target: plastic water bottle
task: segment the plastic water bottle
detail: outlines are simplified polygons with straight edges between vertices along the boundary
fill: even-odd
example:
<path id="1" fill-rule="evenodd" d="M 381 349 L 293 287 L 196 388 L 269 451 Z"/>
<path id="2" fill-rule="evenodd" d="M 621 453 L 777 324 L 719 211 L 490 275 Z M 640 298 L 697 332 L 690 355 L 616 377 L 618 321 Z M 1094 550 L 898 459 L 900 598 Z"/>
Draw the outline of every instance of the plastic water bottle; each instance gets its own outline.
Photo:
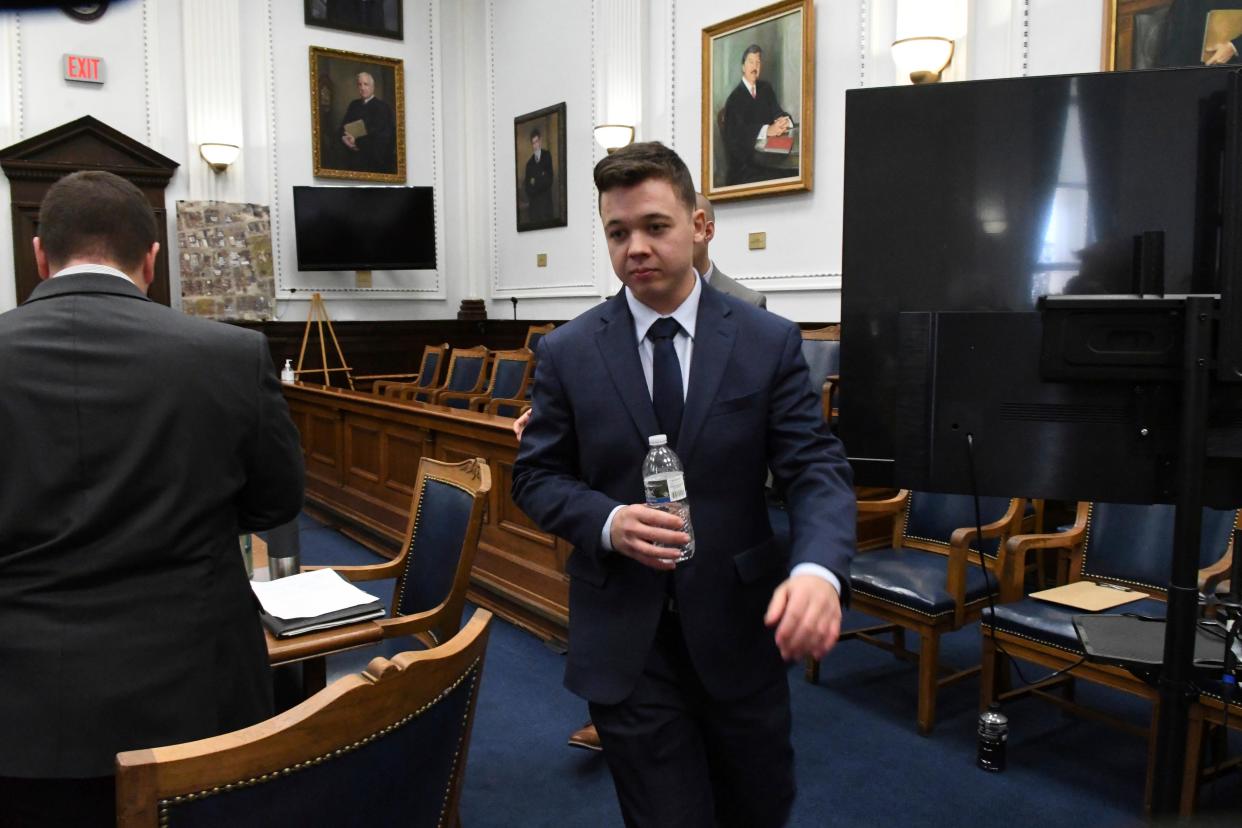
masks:
<path id="1" fill-rule="evenodd" d="M 296 376 L 290 359 L 286 359 L 280 375 L 281 382 L 286 383 L 294 383 L 296 380 Z"/>
<path id="2" fill-rule="evenodd" d="M 1001 711 L 998 703 L 992 702 L 988 709 L 980 714 L 978 724 L 977 766 L 985 771 L 1000 772 L 1005 769 L 1005 757 L 1008 732 L 1008 719 Z"/>
<path id="3" fill-rule="evenodd" d="M 642 466 L 646 502 L 649 506 L 679 516 L 683 522 L 683 531 L 689 535 L 689 542 L 681 548 L 681 555 L 676 559 L 678 564 L 694 556 L 695 542 L 682 465 L 676 454 L 667 444 L 667 435 L 658 434 L 649 437 L 649 449 Z"/>

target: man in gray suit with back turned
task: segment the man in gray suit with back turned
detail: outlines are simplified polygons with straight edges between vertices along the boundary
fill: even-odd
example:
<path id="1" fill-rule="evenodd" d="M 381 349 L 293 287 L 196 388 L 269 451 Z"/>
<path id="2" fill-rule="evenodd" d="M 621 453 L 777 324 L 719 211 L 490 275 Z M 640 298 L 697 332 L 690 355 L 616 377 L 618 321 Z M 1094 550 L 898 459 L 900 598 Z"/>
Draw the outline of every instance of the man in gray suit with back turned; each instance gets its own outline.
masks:
<path id="1" fill-rule="evenodd" d="M 251 725 L 272 715 L 272 688 L 266 646 L 238 544 L 238 533 L 275 527 L 295 518 L 301 508 L 304 470 L 300 446 L 263 335 L 230 325 L 186 316 L 146 298 L 160 248 L 155 215 L 138 187 L 110 173 L 81 171 L 52 185 L 42 203 L 34 251 L 41 282 L 23 305 L 0 317 L 0 597 L 0 826 L 113 824 L 116 753 L 194 740 Z"/>

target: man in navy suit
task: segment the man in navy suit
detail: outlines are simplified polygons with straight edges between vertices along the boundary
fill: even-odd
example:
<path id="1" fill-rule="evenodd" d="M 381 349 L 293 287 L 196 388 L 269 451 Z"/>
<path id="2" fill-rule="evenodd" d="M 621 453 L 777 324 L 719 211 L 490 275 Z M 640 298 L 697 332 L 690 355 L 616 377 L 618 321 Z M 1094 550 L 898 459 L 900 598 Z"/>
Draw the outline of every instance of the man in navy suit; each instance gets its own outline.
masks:
<path id="1" fill-rule="evenodd" d="M 610 258 L 625 290 L 544 337 L 532 399 L 534 414 L 521 440 L 512 489 L 515 501 L 540 527 L 570 541 L 570 648 L 564 684 L 590 702 L 627 825 L 781 825 L 787 819 L 794 793 L 788 688 L 783 661 L 827 653 L 839 634 L 841 597 L 854 544 L 855 509 L 850 472 L 838 442 L 828 433 L 809 382 L 796 325 L 711 288 L 694 275 L 693 246 L 706 232 L 689 172 L 677 154 L 657 143 L 633 144 L 600 161 L 594 173 Z M 680 565 L 673 563 L 687 537 L 678 518 L 643 505 L 642 465 L 649 435 L 665 432 L 683 462 L 696 540 L 695 557 Z M 774 543 L 765 507 L 764 486 L 769 466 L 786 491 L 793 537 L 787 550 Z"/>

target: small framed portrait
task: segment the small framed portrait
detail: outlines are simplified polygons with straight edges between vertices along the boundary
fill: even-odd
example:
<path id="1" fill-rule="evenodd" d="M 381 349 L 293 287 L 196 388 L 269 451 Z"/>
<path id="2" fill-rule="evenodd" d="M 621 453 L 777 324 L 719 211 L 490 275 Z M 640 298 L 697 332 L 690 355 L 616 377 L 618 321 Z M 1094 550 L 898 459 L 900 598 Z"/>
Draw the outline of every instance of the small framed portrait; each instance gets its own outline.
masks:
<path id="1" fill-rule="evenodd" d="M 1107 70 L 1145 69 L 1188 66 L 1217 65 L 1238 68 L 1242 61 L 1242 0 L 1106 0 L 1102 67 Z"/>
<path id="2" fill-rule="evenodd" d="M 383 37 L 399 40 L 403 40 L 403 13 L 401 0 L 304 0 L 304 20 L 306 25 Z"/>
<path id="3" fill-rule="evenodd" d="M 715 202 L 812 190 L 814 134 L 814 30 L 812 0 L 784 0 L 705 28 L 702 33 L 702 186 L 704 194 Z"/>
<path id="4" fill-rule="evenodd" d="M 310 87 L 312 122 L 313 174 L 317 177 L 351 179 L 390 183 L 406 183 L 403 64 L 401 60 L 311 46 L 310 51 Z"/>
<path id="5" fill-rule="evenodd" d="M 515 175 L 516 187 L 516 225 L 519 232 L 567 225 L 566 172 L 566 104 L 564 102 L 514 118 Z"/>

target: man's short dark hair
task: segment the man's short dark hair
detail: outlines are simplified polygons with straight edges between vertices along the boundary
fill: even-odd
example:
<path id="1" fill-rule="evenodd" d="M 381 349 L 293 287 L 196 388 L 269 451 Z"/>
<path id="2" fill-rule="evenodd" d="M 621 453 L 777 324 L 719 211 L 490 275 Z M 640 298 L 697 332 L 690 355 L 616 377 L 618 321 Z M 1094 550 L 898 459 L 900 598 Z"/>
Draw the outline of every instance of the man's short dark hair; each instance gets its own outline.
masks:
<path id="1" fill-rule="evenodd" d="M 750 44 L 741 57 L 740 63 L 744 65 L 747 58 L 751 53 L 758 54 L 762 59 L 762 50 L 758 44 Z"/>
<path id="2" fill-rule="evenodd" d="M 594 181 L 601 198 L 605 192 L 620 187 L 631 187 L 650 179 L 660 179 L 668 182 L 681 202 L 693 213 L 696 194 L 690 172 L 682 159 L 671 149 L 656 141 L 630 144 L 601 159 L 594 168 Z"/>
<path id="3" fill-rule="evenodd" d="M 536 138 L 541 138 L 541 132 L 538 127 L 536 127 L 531 129 L 529 136 L 529 140 L 532 140 Z"/>
<path id="4" fill-rule="evenodd" d="M 82 171 L 65 176 L 51 186 L 43 199 L 39 214 L 38 238 L 50 264 L 63 265 L 76 258 L 115 263 L 125 270 L 132 270 L 140 266 L 144 257 L 158 238 L 156 220 L 148 200 L 134 184 L 114 174 L 101 171 Z"/>

